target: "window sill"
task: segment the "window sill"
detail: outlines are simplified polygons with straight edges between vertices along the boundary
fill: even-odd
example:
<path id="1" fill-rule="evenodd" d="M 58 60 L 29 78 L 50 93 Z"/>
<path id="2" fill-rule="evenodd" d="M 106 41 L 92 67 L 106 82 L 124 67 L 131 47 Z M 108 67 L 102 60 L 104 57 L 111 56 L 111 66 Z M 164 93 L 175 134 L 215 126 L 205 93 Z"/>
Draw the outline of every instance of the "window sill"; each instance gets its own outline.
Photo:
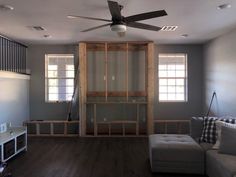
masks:
<path id="1" fill-rule="evenodd" d="M 160 103 L 188 103 L 188 101 L 157 101 Z"/>
<path id="2" fill-rule="evenodd" d="M 58 104 L 63 103 L 68 103 L 72 101 L 45 101 L 45 103 L 53 104 L 60 103 Z"/>

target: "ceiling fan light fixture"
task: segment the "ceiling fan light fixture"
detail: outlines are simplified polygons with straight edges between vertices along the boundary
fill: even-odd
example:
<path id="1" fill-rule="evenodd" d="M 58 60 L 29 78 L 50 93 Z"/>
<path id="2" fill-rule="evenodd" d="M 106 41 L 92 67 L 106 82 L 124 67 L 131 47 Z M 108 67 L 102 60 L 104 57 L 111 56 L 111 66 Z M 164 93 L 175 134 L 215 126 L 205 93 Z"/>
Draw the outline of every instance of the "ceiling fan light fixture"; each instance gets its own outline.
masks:
<path id="1" fill-rule="evenodd" d="M 126 25 L 122 24 L 115 24 L 110 26 L 112 31 L 119 32 L 125 32 L 127 29 Z"/>
<path id="2" fill-rule="evenodd" d="M 14 7 L 6 4 L 2 4 L 1 6 L 0 4 L 0 11 L 10 11 L 14 10 Z"/>
<path id="3" fill-rule="evenodd" d="M 222 4 L 217 7 L 220 11 L 221 10 L 231 8 L 231 4 L 227 3 L 223 4 Z"/>

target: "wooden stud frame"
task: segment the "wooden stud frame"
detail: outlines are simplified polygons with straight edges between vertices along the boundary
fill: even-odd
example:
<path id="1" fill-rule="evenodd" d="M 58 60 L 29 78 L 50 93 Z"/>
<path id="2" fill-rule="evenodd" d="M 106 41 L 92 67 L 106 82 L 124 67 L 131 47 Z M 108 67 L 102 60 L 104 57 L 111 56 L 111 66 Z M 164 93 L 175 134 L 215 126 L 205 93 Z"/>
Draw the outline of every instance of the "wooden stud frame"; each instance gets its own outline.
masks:
<path id="1" fill-rule="evenodd" d="M 75 136 L 79 136 L 79 129 L 77 134 L 69 134 L 68 131 L 68 125 L 71 124 L 75 124 L 79 125 L 80 123 L 80 121 L 70 121 L 54 120 L 44 120 L 40 121 L 34 120 L 36 121 L 28 121 L 24 122 L 24 125 L 27 126 L 31 125 L 35 125 L 35 134 L 29 134 L 28 132 L 28 136 L 55 136 L 62 137 Z M 64 128 L 63 133 L 59 134 L 56 134 L 54 131 L 54 125 L 56 124 L 63 124 Z M 43 124 L 49 124 L 49 134 L 42 134 L 40 131 L 40 126 Z"/>
<path id="2" fill-rule="evenodd" d="M 191 121 L 189 120 L 154 120 L 154 124 L 164 124 L 164 134 L 168 134 L 168 124 L 175 124 L 177 128 L 177 133 L 180 134 L 182 133 L 182 126 L 183 124 L 187 124 L 190 132 L 190 125 Z"/>
<path id="3" fill-rule="evenodd" d="M 154 42 L 124 42 L 120 43 L 108 42 L 81 42 L 79 45 L 79 54 L 80 76 L 80 123 L 80 135 L 85 137 L 86 133 L 86 108 L 87 104 L 93 104 L 94 118 L 94 136 L 97 136 L 98 125 L 103 124 L 107 124 L 109 131 L 109 135 L 111 135 L 111 128 L 113 124 L 121 123 L 123 132 L 122 135 L 125 136 L 125 124 L 136 124 L 136 136 L 140 135 L 139 134 L 139 105 L 143 104 L 147 105 L 147 134 L 152 134 L 154 129 L 153 116 L 154 92 L 154 73 L 155 69 L 154 62 Z M 100 50 L 104 50 L 105 47 L 105 76 L 106 74 L 105 83 L 105 92 L 88 92 L 87 87 L 87 50 L 93 50 L 97 51 Z M 107 80 L 108 68 L 107 64 L 108 56 L 107 49 L 115 51 L 118 50 L 122 50 L 126 51 L 126 62 L 125 66 L 126 74 L 125 83 L 126 91 L 122 92 L 108 92 L 108 85 Z M 136 50 L 138 49 L 145 50 L 146 54 L 146 71 L 145 90 L 136 92 L 128 92 L 128 50 Z M 127 120 L 122 121 L 102 122 L 97 122 L 96 117 L 96 108 L 97 104 L 137 104 L 137 120 L 131 122 Z M 100 96 L 105 97 L 105 102 L 87 102 L 87 96 Z M 129 96 L 142 97 L 146 97 L 147 102 L 129 102 Z M 126 97 L 126 101 L 122 102 L 108 102 L 108 96 L 119 97 Z M 109 44 L 114 44 L 110 46 Z M 101 46 L 104 45 L 104 47 Z"/>

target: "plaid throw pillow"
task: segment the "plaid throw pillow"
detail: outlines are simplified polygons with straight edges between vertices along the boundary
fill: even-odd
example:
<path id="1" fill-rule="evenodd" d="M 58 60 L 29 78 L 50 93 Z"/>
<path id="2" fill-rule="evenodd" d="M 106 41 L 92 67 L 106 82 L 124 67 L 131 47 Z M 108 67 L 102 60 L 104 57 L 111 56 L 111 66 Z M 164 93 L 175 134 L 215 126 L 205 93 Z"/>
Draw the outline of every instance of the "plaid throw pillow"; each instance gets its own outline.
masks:
<path id="1" fill-rule="evenodd" d="M 204 119 L 202 135 L 200 139 L 200 142 L 212 143 L 213 144 L 216 142 L 217 138 L 216 125 L 216 121 L 218 120 L 229 123 L 234 124 L 236 123 L 236 119 L 235 118 L 227 117 L 218 118 L 216 117 L 205 117 Z"/>

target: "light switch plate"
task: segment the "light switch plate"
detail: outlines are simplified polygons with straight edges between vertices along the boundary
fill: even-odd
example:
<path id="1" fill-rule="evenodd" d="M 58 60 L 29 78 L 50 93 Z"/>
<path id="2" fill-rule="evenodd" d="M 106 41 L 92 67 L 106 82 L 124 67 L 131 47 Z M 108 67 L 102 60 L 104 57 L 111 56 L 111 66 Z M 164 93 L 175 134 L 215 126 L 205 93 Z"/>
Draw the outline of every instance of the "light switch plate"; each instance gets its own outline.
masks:
<path id="1" fill-rule="evenodd" d="M 2 123 L 1 125 L 0 123 L 0 133 L 3 133 L 7 131 L 7 124 L 6 123 Z"/>

